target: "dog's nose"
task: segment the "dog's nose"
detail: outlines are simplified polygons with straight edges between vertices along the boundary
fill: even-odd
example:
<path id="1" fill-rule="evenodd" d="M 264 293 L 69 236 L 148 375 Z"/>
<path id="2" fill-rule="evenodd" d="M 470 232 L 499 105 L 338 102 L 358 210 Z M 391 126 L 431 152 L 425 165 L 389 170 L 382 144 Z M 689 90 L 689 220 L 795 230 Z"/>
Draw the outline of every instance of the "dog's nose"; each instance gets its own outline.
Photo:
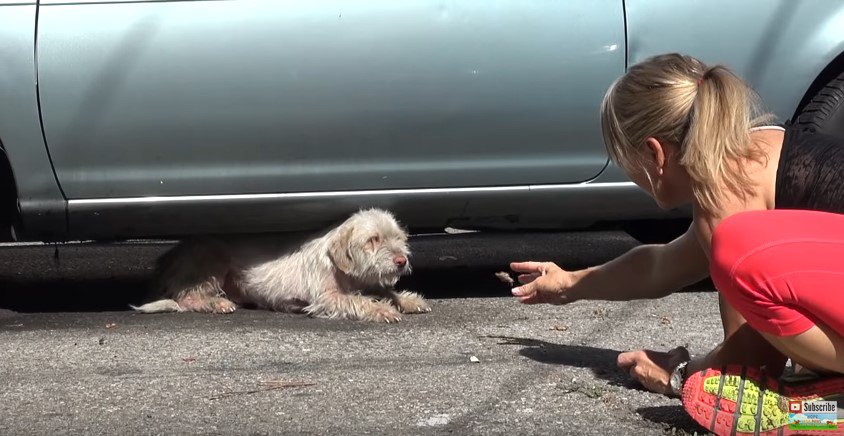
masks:
<path id="1" fill-rule="evenodd" d="M 394 257 L 394 262 L 396 266 L 400 267 L 404 267 L 407 263 L 407 258 L 402 255 L 398 255 Z"/>

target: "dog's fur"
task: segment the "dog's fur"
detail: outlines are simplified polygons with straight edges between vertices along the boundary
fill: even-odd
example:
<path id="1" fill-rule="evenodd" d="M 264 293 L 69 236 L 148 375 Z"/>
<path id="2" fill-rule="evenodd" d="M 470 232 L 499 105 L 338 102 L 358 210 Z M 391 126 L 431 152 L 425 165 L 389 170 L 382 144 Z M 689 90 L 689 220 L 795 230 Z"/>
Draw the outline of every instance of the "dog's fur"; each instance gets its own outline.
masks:
<path id="1" fill-rule="evenodd" d="M 410 273 L 409 252 L 406 233 L 390 212 L 378 209 L 358 211 L 340 225 L 306 241 L 277 240 L 267 237 L 209 238 L 182 242 L 159 258 L 153 298 L 165 298 L 132 308 L 143 313 L 193 311 L 215 313 L 231 313 L 239 305 L 286 312 L 302 312 L 319 317 L 391 322 L 399 322 L 402 313 L 423 313 L 431 310 L 421 295 L 410 292 L 398 292 L 393 289 L 400 277 Z"/>

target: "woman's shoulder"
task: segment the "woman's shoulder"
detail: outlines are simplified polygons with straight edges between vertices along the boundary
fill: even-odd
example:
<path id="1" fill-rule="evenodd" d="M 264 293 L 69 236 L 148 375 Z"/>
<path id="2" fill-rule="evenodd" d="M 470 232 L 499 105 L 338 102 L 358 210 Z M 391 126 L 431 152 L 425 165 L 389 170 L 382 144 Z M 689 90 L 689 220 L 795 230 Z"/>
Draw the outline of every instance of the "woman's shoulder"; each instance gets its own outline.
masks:
<path id="1" fill-rule="evenodd" d="M 724 220 L 733 215 L 744 212 L 773 209 L 761 199 L 757 199 L 753 202 L 735 200 L 720 204 L 718 209 L 713 211 L 708 211 L 695 207 L 693 211 L 693 217 L 692 226 L 702 246 L 708 254 L 710 250 L 712 235 L 719 224 Z"/>

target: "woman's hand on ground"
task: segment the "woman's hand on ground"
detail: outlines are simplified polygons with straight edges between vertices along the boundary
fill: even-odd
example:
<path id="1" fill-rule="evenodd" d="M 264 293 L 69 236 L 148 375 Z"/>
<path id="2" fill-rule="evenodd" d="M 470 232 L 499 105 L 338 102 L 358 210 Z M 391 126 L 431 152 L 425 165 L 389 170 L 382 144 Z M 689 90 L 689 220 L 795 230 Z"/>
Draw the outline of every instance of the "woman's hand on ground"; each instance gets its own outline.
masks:
<path id="1" fill-rule="evenodd" d="M 575 283 L 571 273 L 564 270 L 552 262 L 515 262 L 510 265 L 512 270 L 519 273 L 518 280 L 522 285 L 512 289 L 512 293 L 522 304 L 538 304 L 543 303 L 559 305 L 575 301 L 567 291 Z"/>
<path id="2" fill-rule="evenodd" d="M 619 367 L 643 385 L 648 390 L 673 397 L 670 381 L 672 371 L 681 362 L 689 359 L 688 351 L 682 347 L 678 347 L 667 352 L 658 352 L 650 350 L 640 350 L 622 353 L 618 356 L 617 363 Z"/>

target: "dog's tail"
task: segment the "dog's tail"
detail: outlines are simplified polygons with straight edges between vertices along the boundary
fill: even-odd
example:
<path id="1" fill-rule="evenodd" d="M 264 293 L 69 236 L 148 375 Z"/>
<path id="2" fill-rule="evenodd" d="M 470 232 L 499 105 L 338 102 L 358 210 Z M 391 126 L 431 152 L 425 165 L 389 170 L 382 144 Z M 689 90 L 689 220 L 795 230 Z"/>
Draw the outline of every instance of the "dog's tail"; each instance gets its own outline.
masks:
<path id="1" fill-rule="evenodd" d="M 129 305 L 131 308 L 137 312 L 146 314 L 155 313 L 180 312 L 184 311 L 174 299 L 162 299 L 161 300 L 155 301 L 138 306 Z"/>

